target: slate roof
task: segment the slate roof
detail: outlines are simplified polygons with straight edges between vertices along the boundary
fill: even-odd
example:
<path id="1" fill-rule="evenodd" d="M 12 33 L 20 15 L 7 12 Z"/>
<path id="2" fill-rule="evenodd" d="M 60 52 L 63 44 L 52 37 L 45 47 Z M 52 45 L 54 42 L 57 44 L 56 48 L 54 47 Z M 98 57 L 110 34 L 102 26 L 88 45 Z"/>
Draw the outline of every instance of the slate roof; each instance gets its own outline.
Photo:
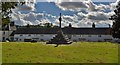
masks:
<path id="1" fill-rule="evenodd" d="M 73 28 L 65 27 L 67 28 L 62 28 L 63 33 L 66 34 L 87 34 L 85 35 L 91 34 L 95 35 L 99 34 L 103 35 L 101 34 L 107 35 L 111 34 L 111 28 Z M 57 34 L 57 31 L 60 29 L 58 28 L 18 28 L 15 32 L 15 34 Z"/>

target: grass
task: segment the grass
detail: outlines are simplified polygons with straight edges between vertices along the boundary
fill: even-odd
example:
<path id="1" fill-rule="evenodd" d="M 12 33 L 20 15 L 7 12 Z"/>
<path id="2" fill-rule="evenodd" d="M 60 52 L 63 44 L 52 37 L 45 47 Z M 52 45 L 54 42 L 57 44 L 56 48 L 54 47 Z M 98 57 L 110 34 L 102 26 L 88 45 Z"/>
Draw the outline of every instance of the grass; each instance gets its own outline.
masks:
<path id="1" fill-rule="evenodd" d="M 2 45 L 2 62 L 5 63 L 118 63 L 118 44 L 114 44 L 109 42 L 75 42 L 70 45 L 61 45 L 57 47 L 53 47 L 56 45 L 46 45 L 45 42 L 29 43 L 31 42 L 3 42 Z"/>

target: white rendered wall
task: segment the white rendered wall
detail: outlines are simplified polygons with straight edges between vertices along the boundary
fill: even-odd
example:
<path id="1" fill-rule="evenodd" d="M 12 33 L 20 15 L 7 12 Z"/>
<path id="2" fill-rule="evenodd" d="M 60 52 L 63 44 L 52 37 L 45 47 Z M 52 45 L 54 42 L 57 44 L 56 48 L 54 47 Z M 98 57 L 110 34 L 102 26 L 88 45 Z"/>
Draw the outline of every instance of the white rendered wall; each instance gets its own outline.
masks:
<path id="1" fill-rule="evenodd" d="M 104 41 L 108 39 L 108 40 L 111 39 L 112 40 L 113 39 L 112 35 L 100 35 L 102 36 L 98 35 L 72 35 L 72 36 L 71 40 L 74 41 Z M 99 38 L 99 36 L 100 36 L 100 37 Z"/>
<path id="2" fill-rule="evenodd" d="M 100 35 L 102 36 L 96 35 L 69 35 L 71 36 L 71 40 L 74 41 L 103 41 L 108 40 L 106 41 L 112 40 L 113 40 L 113 39 L 112 35 Z M 17 39 L 18 37 L 18 41 L 24 41 L 24 39 L 36 39 L 37 37 L 37 41 L 42 41 L 40 40 L 48 41 L 54 37 L 55 37 L 55 34 L 18 34 L 14 35 L 14 41 L 16 37 Z"/>
<path id="3" fill-rule="evenodd" d="M 14 39 L 15 41 L 17 37 L 18 39 L 18 41 L 24 41 L 24 39 L 36 39 L 37 37 L 37 41 L 42 41 L 40 40 L 48 41 L 54 37 L 56 35 L 54 34 L 16 34 L 14 35 Z"/>

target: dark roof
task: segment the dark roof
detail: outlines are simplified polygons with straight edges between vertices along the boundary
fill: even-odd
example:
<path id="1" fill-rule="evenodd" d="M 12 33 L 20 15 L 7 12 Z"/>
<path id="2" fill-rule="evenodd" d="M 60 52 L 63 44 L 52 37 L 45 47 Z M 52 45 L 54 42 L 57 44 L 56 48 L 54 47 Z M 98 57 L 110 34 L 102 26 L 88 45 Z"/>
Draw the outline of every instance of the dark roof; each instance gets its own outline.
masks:
<path id="1" fill-rule="evenodd" d="M 66 34 L 107 34 L 105 35 L 110 34 L 111 30 L 111 28 L 71 28 L 67 27 L 69 28 L 65 27 L 67 28 L 62 28 L 63 33 Z M 59 29 L 60 28 L 18 28 L 15 32 L 15 34 L 56 34 Z"/>

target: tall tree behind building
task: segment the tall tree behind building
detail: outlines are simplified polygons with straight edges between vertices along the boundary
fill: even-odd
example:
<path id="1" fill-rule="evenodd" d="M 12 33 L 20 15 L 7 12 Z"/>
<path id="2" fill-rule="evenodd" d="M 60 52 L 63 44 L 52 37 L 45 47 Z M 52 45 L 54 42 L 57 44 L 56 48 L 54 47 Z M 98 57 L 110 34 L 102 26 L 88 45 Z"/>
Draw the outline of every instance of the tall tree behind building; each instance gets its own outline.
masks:
<path id="1" fill-rule="evenodd" d="M 113 23 L 112 30 L 112 34 L 114 38 L 120 38 L 120 1 L 119 1 L 117 6 L 116 7 L 115 11 L 114 9 L 115 14 L 112 16 L 111 16 L 110 20 L 111 20 L 115 21 Z"/>

